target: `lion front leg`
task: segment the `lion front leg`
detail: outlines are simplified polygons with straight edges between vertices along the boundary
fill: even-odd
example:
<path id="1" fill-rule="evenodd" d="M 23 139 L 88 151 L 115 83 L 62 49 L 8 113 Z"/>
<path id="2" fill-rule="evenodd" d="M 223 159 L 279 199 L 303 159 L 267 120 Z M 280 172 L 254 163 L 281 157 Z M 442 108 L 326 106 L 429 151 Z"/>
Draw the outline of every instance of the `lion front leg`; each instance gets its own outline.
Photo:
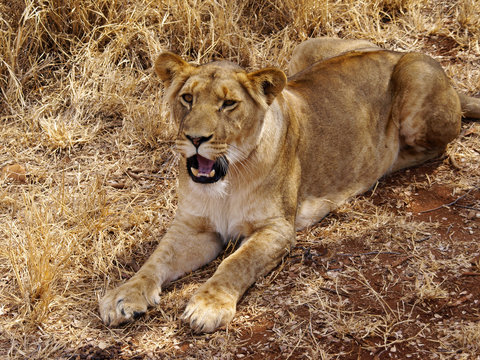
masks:
<path id="1" fill-rule="evenodd" d="M 222 262 L 213 276 L 199 288 L 189 302 L 183 315 L 183 319 L 188 322 L 195 332 L 212 332 L 230 322 L 234 316 L 237 302 L 246 290 L 250 286 L 261 276 L 272 270 L 288 252 L 295 240 L 293 224 L 281 221 L 255 232 L 243 242 L 240 248 Z"/>
<path id="2" fill-rule="evenodd" d="M 107 291 L 104 297 L 100 299 L 99 308 L 101 317 L 105 324 L 112 326 L 116 326 L 133 320 L 145 313 L 148 307 L 159 303 L 162 285 L 198 268 L 214 259 L 223 248 L 223 244 L 218 234 L 211 232 L 197 232 L 198 228 L 192 225 L 193 221 L 187 221 L 176 220 L 170 229 L 161 240 L 157 248 L 137 273 L 129 280 L 117 288 Z"/>

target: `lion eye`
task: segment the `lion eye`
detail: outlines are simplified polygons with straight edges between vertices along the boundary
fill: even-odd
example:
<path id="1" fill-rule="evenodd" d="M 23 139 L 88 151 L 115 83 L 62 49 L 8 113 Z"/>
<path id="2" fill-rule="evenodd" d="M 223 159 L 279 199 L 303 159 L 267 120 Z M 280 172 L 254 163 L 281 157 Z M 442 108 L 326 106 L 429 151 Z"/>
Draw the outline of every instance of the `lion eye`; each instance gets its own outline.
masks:
<path id="1" fill-rule="evenodd" d="M 193 101 L 193 97 L 192 95 L 187 93 L 188 94 L 183 94 L 181 97 L 184 102 L 190 105 L 191 105 Z"/>
<path id="2" fill-rule="evenodd" d="M 237 101 L 233 100 L 225 100 L 222 105 L 222 109 L 229 108 L 230 108 L 236 105 L 237 103 Z"/>

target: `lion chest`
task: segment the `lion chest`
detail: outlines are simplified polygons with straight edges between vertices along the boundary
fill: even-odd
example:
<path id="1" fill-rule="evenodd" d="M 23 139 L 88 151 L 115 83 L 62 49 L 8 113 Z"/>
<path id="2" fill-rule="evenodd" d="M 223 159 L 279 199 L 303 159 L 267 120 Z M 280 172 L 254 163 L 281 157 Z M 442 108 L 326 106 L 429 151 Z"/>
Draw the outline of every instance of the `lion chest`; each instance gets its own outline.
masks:
<path id="1" fill-rule="evenodd" d="M 226 242 L 232 239 L 244 238 L 250 236 L 257 228 L 262 226 L 273 213 L 271 207 L 269 207 L 265 200 L 260 198 L 251 192 L 243 191 L 239 191 L 232 194 L 221 196 L 201 196 L 194 200 L 190 196 L 189 200 L 182 203 L 183 210 L 188 212 L 192 216 L 204 218 L 205 221 L 213 231 L 217 232 L 222 238 Z"/>

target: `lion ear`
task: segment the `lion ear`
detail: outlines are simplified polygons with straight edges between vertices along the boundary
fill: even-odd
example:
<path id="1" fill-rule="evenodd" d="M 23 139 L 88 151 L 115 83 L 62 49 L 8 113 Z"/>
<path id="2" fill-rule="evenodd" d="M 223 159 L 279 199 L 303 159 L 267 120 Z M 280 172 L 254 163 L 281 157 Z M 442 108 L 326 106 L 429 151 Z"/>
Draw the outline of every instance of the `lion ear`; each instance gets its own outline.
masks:
<path id="1" fill-rule="evenodd" d="M 255 89 L 266 97 L 266 101 L 269 106 L 278 94 L 282 91 L 286 84 L 287 80 L 286 76 L 283 71 L 275 68 L 266 68 L 250 73 L 247 75 L 252 84 Z"/>
<path id="2" fill-rule="evenodd" d="M 159 55 L 156 59 L 154 67 L 155 71 L 167 88 L 170 85 L 174 77 L 180 73 L 185 71 L 189 68 L 194 67 L 185 61 L 179 56 L 170 52 L 166 52 Z"/>

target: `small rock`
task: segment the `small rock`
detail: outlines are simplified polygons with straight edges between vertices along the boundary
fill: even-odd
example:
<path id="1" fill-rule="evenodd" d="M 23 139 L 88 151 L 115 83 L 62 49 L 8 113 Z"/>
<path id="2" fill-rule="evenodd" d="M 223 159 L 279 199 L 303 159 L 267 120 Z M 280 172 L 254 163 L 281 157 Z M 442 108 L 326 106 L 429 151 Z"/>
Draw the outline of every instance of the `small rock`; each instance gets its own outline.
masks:
<path id="1" fill-rule="evenodd" d="M 108 347 L 107 343 L 103 342 L 105 341 L 100 341 L 98 345 L 98 347 L 102 350 L 106 349 Z"/>
<path id="2" fill-rule="evenodd" d="M 475 211 L 471 210 L 472 211 L 469 211 L 467 215 L 467 219 L 471 220 L 475 218 L 477 214 Z"/>
<path id="3" fill-rule="evenodd" d="M 8 165 L 2 168 L 1 171 L 1 175 L 2 177 L 10 179 L 20 183 L 26 183 L 26 172 L 25 167 L 19 164 L 11 164 L 13 165 Z"/>

